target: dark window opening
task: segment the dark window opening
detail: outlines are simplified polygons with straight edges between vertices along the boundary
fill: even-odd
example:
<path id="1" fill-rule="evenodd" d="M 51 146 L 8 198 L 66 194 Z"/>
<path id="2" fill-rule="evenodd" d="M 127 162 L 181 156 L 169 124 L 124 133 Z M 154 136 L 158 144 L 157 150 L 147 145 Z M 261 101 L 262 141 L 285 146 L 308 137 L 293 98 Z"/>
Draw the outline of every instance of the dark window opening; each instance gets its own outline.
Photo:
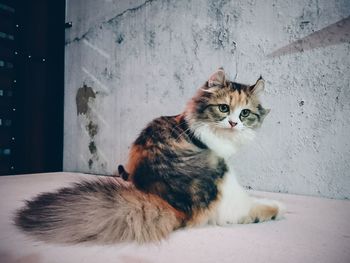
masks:
<path id="1" fill-rule="evenodd" d="M 63 149 L 63 113 L 64 79 L 64 45 L 65 1 L 35 0 L 22 1 L 0 0 L 0 171 L 0 175 L 11 174 L 62 171 Z"/>

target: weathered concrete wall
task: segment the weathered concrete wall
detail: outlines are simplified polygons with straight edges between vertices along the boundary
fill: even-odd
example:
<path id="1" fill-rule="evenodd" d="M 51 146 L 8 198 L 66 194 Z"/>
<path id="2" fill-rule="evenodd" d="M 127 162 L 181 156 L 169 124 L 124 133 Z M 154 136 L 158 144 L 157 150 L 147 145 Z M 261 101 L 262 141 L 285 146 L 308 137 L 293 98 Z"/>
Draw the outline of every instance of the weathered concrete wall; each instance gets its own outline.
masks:
<path id="1" fill-rule="evenodd" d="M 264 124 L 256 141 L 244 149 L 234 160 L 242 184 L 255 189 L 314 195 L 336 198 L 350 198 L 350 36 L 350 2 L 346 0 L 264 0 L 217 1 L 155 0 L 142 1 L 112 0 L 67 0 L 67 21 L 73 21 L 73 27 L 66 32 L 65 128 L 64 170 L 108 174 L 114 172 L 118 163 L 125 163 L 129 146 L 146 123 L 156 116 L 177 114 L 181 112 L 186 102 L 216 68 L 222 65 L 237 82 L 253 83 L 261 73 L 267 81 L 264 105 L 273 109 Z"/>

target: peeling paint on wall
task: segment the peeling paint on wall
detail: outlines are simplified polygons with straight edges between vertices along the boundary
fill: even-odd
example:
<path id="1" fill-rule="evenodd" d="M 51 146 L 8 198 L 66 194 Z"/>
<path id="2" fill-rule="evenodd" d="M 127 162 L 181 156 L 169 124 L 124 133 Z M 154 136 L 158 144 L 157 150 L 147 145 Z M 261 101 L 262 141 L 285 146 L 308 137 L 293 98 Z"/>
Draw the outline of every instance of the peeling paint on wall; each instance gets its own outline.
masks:
<path id="1" fill-rule="evenodd" d="M 84 83 L 83 87 L 79 88 L 76 95 L 76 100 L 77 114 L 87 114 L 89 110 L 89 103 L 90 99 L 94 99 L 96 96 L 96 95 L 92 88 L 87 86 Z"/>
<path id="2" fill-rule="evenodd" d="M 105 162 L 101 160 L 97 146 L 94 138 L 98 135 L 99 129 L 97 114 L 92 112 L 92 107 L 96 107 L 95 104 L 95 100 L 99 93 L 94 91 L 94 89 L 84 83 L 82 87 L 77 90 L 76 97 L 76 101 L 77 115 L 83 115 L 84 117 L 78 120 L 83 123 L 84 129 L 88 135 L 88 139 L 86 147 L 83 147 L 83 149 L 88 149 L 89 154 L 88 159 L 86 163 L 90 171 L 99 172 L 104 171 L 105 167 Z M 111 77 L 106 67 L 102 74 L 104 77 L 109 78 Z"/>
<path id="3" fill-rule="evenodd" d="M 87 126 L 86 124 L 86 128 L 88 132 L 91 139 L 92 139 L 97 135 L 98 131 L 98 125 L 94 123 L 92 123 L 94 122 L 90 120 L 88 124 Z"/>

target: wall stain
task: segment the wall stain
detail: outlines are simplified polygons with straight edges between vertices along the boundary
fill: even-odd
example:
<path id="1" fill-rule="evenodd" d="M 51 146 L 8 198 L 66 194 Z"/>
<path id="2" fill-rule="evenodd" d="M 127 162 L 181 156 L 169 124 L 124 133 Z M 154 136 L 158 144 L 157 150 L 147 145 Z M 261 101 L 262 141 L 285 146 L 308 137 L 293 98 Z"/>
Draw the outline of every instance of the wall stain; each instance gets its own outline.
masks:
<path id="1" fill-rule="evenodd" d="M 235 21 L 235 24 L 238 24 L 242 12 L 238 6 L 236 6 L 233 9 L 230 1 L 226 0 L 222 0 L 220 1 L 215 1 L 209 2 L 208 11 L 208 16 L 212 18 L 216 22 L 207 27 L 206 30 L 209 35 L 210 44 L 211 44 L 213 48 L 217 50 L 220 49 L 226 50 L 226 49 L 230 50 L 230 53 L 234 54 L 237 45 L 235 41 L 233 41 L 233 37 L 231 30 L 232 25 L 231 20 Z"/>
<path id="2" fill-rule="evenodd" d="M 112 80 L 114 76 L 113 75 L 113 74 L 110 69 L 109 70 L 106 66 L 102 72 L 101 73 L 103 77 L 104 75 L 105 79 L 110 80 Z"/>
<path id="3" fill-rule="evenodd" d="M 90 109 L 88 104 L 90 99 L 95 99 L 96 95 L 96 94 L 91 87 L 89 87 L 85 84 L 84 83 L 83 87 L 79 88 L 76 95 L 76 101 L 77 111 L 77 115 L 83 114 L 87 114 Z"/>
<path id="4" fill-rule="evenodd" d="M 90 141 L 89 146 L 88 145 L 90 153 L 93 155 L 97 152 L 97 148 L 95 142 L 94 141 Z"/>
<path id="5" fill-rule="evenodd" d="M 117 43 L 120 44 L 124 41 L 124 35 L 123 34 L 119 34 L 116 40 Z"/>
<path id="6" fill-rule="evenodd" d="M 173 75 L 176 82 L 180 91 L 181 91 L 181 94 L 184 95 L 184 91 L 185 89 L 183 81 L 179 73 L 175 72 L 174 75 Z"/>
<path id="7" fill-rule="evenodd" d="M 93 122 L 91 119 L 89 123 L 88 124 L 87 126 L 86 124 L 86 130 L 87 130 L 89 135 L 91 139 L 95 137 L 98 132 L 98 125 Z"/>
<path id="8" fill-rule="evenodd" d="M 78 89 L 76 96 L 77 115 L 85 115 L 86 119 L 89 122 L 85 126 L 85 128 L 88 133 L 90 139 L 89 142 L 88 147 L 91 157 L 88 161 L 88 166 L 90 170 L 91 170 L 95 162 L 99 160 L 99 157 L 97 152 L 97 148 L 96 144 L 94 140 L 95 136 L 99 133 L 99 127 L 97 123 L 95 123 L 93 115 L 90 108 L 89 103 L 92 103 L 96 97 L 97 93 L 98 92 L 94 92 L 93 88 L 83 84 L 83 86 Z"/>
<path id="9" fill-rule="evenodd" d="M 91 169 L 93 164 L 93 160 L 91 159 L 90 158 L 88 162 L 89 168 L 90 169 Z"/>
<path id="10" fill-rule="evenodd" d="M 88 147 L 90 154 L 92 155 L 88 162 L 89 168 L 91 170 L 94 163 L 94 161 L 98 161 L 99 159 L 96 143 L 95 144 L 94 138 L 97 134 L 99 129 L 98 125 L 96 124 L 91 120 L 90 121 L 85 127 L 89 135 L 90 139 L 90 141 Z"/>
<path id="11" fill-rule="evenodd" d="M 155 42 L 156 32 L 154 31 L 149 31 L 147 35 L 146 34 L 146 39 L 147 43 L 150 48 L 154 48 L 155 46 Z"/>

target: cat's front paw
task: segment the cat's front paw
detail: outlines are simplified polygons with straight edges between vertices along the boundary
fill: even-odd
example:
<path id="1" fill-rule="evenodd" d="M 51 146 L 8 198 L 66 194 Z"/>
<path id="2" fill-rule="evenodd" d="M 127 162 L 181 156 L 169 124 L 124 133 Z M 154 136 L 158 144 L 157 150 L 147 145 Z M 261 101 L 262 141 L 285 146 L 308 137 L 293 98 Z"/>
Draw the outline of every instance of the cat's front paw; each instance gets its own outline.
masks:
<path id="1" fill-rule="evenodd" d="M 265 199 L 257 199 L 253 204 L 247 216 L 241 219 L 239 222 L 240 223 L 246 224 L 251 223 L 256 223 L 268 221 L 272 220 L 281 219 L 286 210 L 285 206 L 281 203 L 277 201 Z"/>

